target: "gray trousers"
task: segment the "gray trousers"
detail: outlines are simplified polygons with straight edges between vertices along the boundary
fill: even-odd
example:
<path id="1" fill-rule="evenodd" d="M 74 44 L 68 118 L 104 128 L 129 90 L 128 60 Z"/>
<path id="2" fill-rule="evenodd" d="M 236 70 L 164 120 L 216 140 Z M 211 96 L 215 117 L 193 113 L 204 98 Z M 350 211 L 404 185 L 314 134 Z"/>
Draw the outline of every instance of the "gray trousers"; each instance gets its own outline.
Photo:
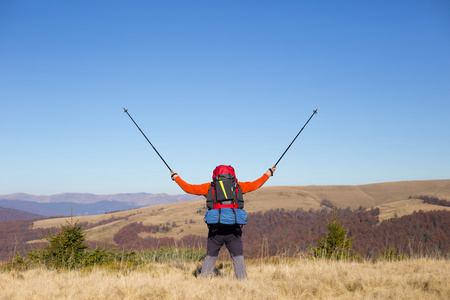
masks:
<path id="1" fill-rule="evenodd" d="M 236 277 L 240 280 L 247 278 L 246 267 L 244 260 L 244 256 L 231 256 L 232 261 L 234 266 L 234 269 Z M 203 263 L 201 272 L 201 276 L 208 277 L 212 276 L 216 260 L 217 260 L 217 256 L 206 256 L 206 257 Z"/>
<path id="2" fill-rule="evenodd" d="M 210 227 L 209 229 L 207 247 L 207 254 L 202 267 L 201 275 L 207 277 L 212 275 L 217 257 L 222 246 L 225 245 L 229 252 L 234 266 L 235 275 L 239 279 L 245 279 L 247 276 L 243 252 L 243 245 L 241 237 L 242 235 L 242 231 L 240 227 Z"/>

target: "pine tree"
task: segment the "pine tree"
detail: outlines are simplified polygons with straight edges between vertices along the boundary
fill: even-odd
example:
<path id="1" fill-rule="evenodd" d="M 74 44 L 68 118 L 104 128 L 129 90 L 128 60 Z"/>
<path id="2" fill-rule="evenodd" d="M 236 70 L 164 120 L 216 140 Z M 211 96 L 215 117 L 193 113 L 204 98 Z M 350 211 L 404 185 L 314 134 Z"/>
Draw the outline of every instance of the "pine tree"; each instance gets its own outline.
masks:
<path id="1" fill-rule="evenodd" d="M 329 232 L 325 237 L 317 241 L 317 247 L 311 247 L 313 254 L 313 258 L 321 258 L 334 259 L 338 260 L 351 258 L 356 259 L 360 258 L 358 254 L 352 252 L 353 238 L 348 238 L 346 228 L 345 230 L 344 224 L 339 221 L 336 213 L 333 213 L 331 220 L 327 223 L 327 228 Z"/>
<path id="2" fill-rule="evenodd" d="M 44 238 L 50 243 L 46 246 L 33 252 L 28 252 L 30 259 L 56 268 L 60 268 L 62 267 L 70 269 L 83 265 L 88 253 L 87 252 L 89 246 L 85 244 L 86 234 L 81 225 L 76 222 L 72 223 L 67 222 L 66 225 L 61 225 L 61 227 L 57 233 L 53 235 L 49 233 Z"/>

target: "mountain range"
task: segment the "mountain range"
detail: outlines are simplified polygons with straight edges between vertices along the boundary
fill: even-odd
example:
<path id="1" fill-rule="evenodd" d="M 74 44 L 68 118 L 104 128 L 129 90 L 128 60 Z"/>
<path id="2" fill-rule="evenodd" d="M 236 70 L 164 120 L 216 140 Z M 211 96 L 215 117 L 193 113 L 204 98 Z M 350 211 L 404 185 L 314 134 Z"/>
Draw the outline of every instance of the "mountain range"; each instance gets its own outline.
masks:
<path id="1" fill-rule="evenodd" d="M 33 195 L 22 193 L 16 193 L 7 195 L 0 195 L 0 207 L 18 210 L 47 217 L 72 215 L 76 216 L 87 215 L 102 214 L 110 212 L 126 210 L 149 206 L 187 201 L 200 198 L 198 196 L 186 195 L 153 194 L 147 193 L 129 193 L 100 195 L 85 193 L 65 193 L 53 195 Z"/>

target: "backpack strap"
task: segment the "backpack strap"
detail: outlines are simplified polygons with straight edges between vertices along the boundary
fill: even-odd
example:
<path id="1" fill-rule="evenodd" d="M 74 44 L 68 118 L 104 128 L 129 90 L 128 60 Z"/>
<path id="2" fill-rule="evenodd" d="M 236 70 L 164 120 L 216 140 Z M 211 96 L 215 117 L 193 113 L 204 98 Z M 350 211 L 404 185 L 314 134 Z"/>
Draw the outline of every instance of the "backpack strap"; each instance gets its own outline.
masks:
<path id="1" fill-rule="evenodd" d="M 208 193 L 206 197 L 206 204 L 208 209 L 214 209 L 215 203 L 216 205 L 215 187 L 215 183 L 213 182 L 211 182 L 211 184 L 209 188 Z"/>
<path id="2" fill-rule="evenodd" d="M 244 207 L 244 200 L 241 188 L 239 184 L 237 183 L 236 191 L 235 196 L 236 196 L 237 204 L 239 209 L 243 209 Z"/>

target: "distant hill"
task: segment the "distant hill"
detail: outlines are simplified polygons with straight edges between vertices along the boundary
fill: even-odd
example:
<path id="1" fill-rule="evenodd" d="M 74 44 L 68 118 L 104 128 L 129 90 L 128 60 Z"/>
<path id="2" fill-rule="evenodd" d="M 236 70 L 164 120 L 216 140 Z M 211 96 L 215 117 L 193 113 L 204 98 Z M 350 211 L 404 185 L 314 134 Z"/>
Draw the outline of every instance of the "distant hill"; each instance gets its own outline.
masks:
<path id="1" fill-rule="evenodd" d="M 43 216 L 22 211 L 8 208 L 0 207 L 0 222 L 12 221 L 23 220 L 31 220 L 40 218 L 44 218 Z"/>
<path id="2" fill-rule="evenodd" d="M 368 208 L 380 208 L 380 219 L 388 219 L 405 215 L 411 214 L 415 211 L 450 210 L 450 208 L 441 206 L 424 203 L 416 197 L 426 195 L 437 197 L 441 199 L 450 199 L 450 180 L 430 180 L 428 181 L 417 181 L 395 182 L 353 186 L 291 186 L 265 187 L 245 195 L 245 208 L 248 213 L 278 209 L 293 210 L 300 209 L 307 210 L 316 210 L 324 208 L 322 201 L 327 200 L 339 208 L 349 208 L 355 209 L 361 206 Z M 173 228 L 167 232 L 159 232 L 151 236 L 158 237 L 170 237 L 178 239 L 190 234 L 205 236 L 208 230 L 203 220 L 205 212 L 205 201 L 203 197 L 197 197 L 197 200 L 146 207 L 110 214 L 86 216 L 80 216 L 77 220 L 90 224 L 95 227 L 89 229 L 88 239 L 114 244 L 113 235 L 128 224 L 141 222 L 145 225 L 152 225 L 169 224 Z M 34 228 L 46 228 L 56 226 L 65 222 L 66 218 L 55 218 L 57 219 L 42 220 L 34 222 Z"/>
<path id="3" fill-rule="evenodd" d="M 29 201 L 15 200 L 0 200 L 0 206 L 16 209 L 27 212 L 41 215 L 46 217 L 61 216 L 70 216 L 72 211 L 73 216 L 90 215 L 102 214 L 108 212 L 115 211 L 119 211 L 137 208 L 140 207 L 131 203 L 115 201 L 104 201 L 88 204 L 81 204 L 72 202 L 50 203 L 41 203 Z"/>
<path id="4" fill-rule="evenodd" d="M 56 203 L 67 202 L 82 203 L 86 204 L 99 202 L 102 201 L 110 201 L 127 202 L 135 204 L 137 206 L 146 206 L 193 200 L 197 197 L 184 194 L 178 195 L 171 195 L 163 193 L 156 194 L 146 193 L 129 193 L 109 194 L 99 195 L 88 193 L 65 193 L 53 195 L 32 195 L 24 193 L 13 193 L 15 194 L 0 195 L 0 199 L 9 200 L 16 200 L 29 201 L 41 203 Z"/>
<path id="5" fill-rule="evenodd" d="M 46 196 L 38 196 L 21 193 L 0 196 L 0 206 L 15 209 L 48 217 L 57 216 L 69 216 L 72 210 L 74 216 L 102 214 L 109 212 L 127 210 L 148 206 L 187 201 L 197 198 L 199 198 L 191 195 L 179 195 L 157 194 L 140 193 L 118 194 L 102 195 L 74 193 L 68 193 Z"/>

